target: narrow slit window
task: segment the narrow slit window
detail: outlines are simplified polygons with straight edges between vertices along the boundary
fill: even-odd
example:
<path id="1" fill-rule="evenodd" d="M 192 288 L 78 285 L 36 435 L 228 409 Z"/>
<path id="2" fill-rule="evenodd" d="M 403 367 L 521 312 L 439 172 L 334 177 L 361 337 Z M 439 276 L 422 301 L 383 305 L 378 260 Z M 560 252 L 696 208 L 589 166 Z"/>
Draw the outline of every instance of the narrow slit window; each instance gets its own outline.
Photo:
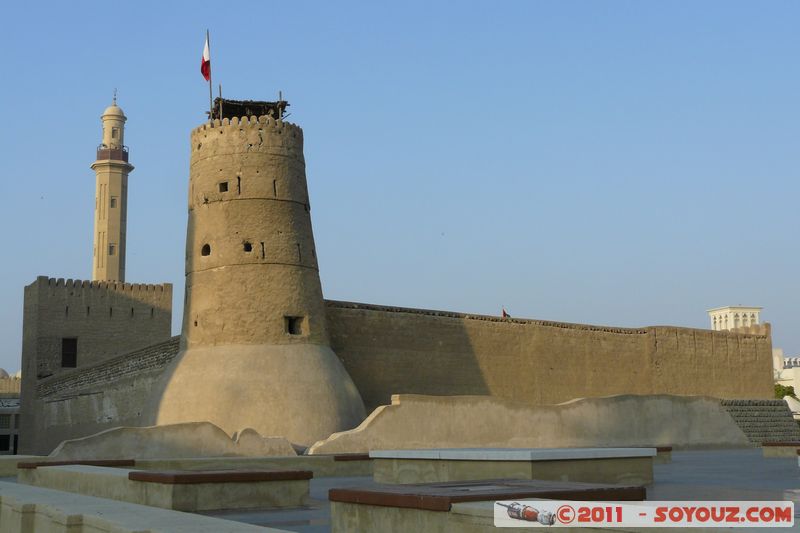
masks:
<path id="1" fill-rule="evenodd" d="M 116 208 L 117 206 L 117 197 L 111 197 L 110 200 L 110 208 Z"/>
<path id="2" fill-rule="evenodd" d="M 273 180 L 273 193 L 274 197 L 277 197 L 277 180 Z"/>
<path id="3" fill-rule="evenodd" d="M 116 252 L 116 245 L 114 244 L 109 244 L 108 253 L 109 256 L 114 256 Z"/>
<path id="4" fill-rule="evenodd" d="M 241 194 L 241 177 L 239 176 L 237 176 L 237 194 Z"/>

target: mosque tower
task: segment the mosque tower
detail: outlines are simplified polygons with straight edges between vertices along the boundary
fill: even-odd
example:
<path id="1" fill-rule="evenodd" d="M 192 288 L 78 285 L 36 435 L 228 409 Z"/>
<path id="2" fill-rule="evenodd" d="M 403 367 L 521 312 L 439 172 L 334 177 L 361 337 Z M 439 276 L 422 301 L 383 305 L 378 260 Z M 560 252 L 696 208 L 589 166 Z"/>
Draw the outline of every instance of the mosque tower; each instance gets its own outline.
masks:
<path id="1" fill-rule="evenodd" d="M 330 345 L 310 214 L 303 150 L 303 132 L 298 126 L 266 116 L 245 116 L 212 121 L 192 131 L 186 259 L 186 294 L 180 352 L 165 375 L 159 403 L 155 408 L 157 424 L 210 421 L 231 434 L 250 426 L 263 435 L 281 435 L 296 443 L 308 445 L 333 433 L 354 427 L 366 416 L 360 394 Z"/>
<path id="2" fill-rule="evenodd" d="M 126 118 L 121 108 L 117 105 L 115 96 L 112 105 L 106 108 L 101 117 L 103 128 L 102 144 L 97 148 L 97 160 L 90 166 L 96 172 L 96 189 L 94 227 L 94 243 L 92 280 L 125 282 L 127 195 L 128 174 L 135 168 L 128 162 L 128 151 L 124 143 L 124 126 Z"/>

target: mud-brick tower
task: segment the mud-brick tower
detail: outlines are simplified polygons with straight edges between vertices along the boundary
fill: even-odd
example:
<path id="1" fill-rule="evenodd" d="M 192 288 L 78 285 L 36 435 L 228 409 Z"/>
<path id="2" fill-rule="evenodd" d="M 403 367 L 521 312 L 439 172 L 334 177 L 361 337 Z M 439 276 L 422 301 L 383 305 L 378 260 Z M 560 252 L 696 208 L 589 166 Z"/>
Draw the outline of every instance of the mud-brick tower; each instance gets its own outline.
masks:
<path id="1" fill-rule="evenodd" d="M 101 118 L 103 126 L 102 143 L 98 147 L 95 162 L 90 166 L 96 172 L 96 195 L 94 225 L 94 242 L 92 280 L 125 282 L 127 198 L 128 175 L 134 168 L 128 161 L 128 150 L 124 143 L 124 130 L 126 118 L 121 108 L 117 105 L 115 96 L 112 105 L 106 108 Z"/>
<path id="2" fill-rule="evenodd" d="M 281 435 L 298 444 L 308 444 L 342 430 L 354 427 L 365 418 L 363 402 L 354 384 L 330 346 L 311 222 L 303 152 L 303 134 L 300 127 L 264 116 L 215 120 L 194 130 L 191 135 L 191 158 L 186 263 L 186 291 L 181 352 L 167 372 L 155 422 L 159 424 L 207 420 L 232 433 L 251 426 L 263 435 Z"/>

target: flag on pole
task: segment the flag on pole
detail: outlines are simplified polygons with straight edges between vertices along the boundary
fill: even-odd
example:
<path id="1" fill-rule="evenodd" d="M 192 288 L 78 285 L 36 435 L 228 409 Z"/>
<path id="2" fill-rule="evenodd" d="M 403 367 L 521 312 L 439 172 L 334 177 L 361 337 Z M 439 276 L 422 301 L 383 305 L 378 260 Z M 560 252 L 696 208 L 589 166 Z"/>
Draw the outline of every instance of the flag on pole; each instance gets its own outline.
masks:
<path id="1" fill-rule="evenodd" d="M 203 51 L 201 62 L 201 67 L 200 71 L 206 81 L 210 81 L 211 73 L 210 56 L 208 35 L 207 35 Z"/>
<path id="2" fill-rule="evenodd" d="M 502 317 L 505 318 L 510 318 L 511 316 L 512 315 L 508 314 L 504 307 L 503 309 L 502 307 Z"/>

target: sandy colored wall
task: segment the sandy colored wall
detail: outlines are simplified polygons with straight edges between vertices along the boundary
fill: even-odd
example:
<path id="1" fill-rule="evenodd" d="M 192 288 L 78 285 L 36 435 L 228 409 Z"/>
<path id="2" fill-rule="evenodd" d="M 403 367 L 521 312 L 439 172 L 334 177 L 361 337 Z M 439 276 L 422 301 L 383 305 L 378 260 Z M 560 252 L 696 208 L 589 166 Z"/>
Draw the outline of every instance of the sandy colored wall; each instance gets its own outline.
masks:
<path id="1" fill-rule="evenodd" d="M 772 357 L 768 327 L 746 334 L 668 327 L 628 329 L 466 315 L 453 313 L 392 308 L 327 301 L 326 309 L 333 347 L 364 398 L 368 411 L 390 403 L 392 394 L 461 395 L 493 395 L 531 405 L 555 404 L 580 397 L 638 394 L 706 395 L 721 398 L 772 398 Z M 23 453 L 48 453 L 64 439 L 80 437 L 115 426 L 140 426 L 152 423 L 141 411 L 152 393 L 154 382 L 177 353 L 179 341 L 175 338 L 168 343 L 40 381 L 35 411 L 42 414 L 28 439 L 22 434 Z"/>
<path id="2" fill-rule="evenodd" d="M 678 448 L 707 448 L 750 447 L 749 441 L 717 399 L 708 397 L 660 395 L 643 396 L 629 395 L 578 399 L 556 405 L 533 406 L 494 397 L 480 396 L 445 397 L 410 395 L 394 395 L 392 404 L 378 408 L 356 429 L 335 434 L 311 447 L 309 454 L 365 452 L 372 450 L 414 449 L 465 447 L 511 447 L 534 448 L 569 447 L 635 447 L 672 446 Z"/>
<path id="3" fill-rule="evenodd" d="M 25 288 L 25 309 L 23 330 L 23 379 L 32 374 L 40 379 L 61 372 L 61 342 L 63 337 L 76 337 L 78 341 L 78 368 L 96 363 L 122 353 L 144 347 L 168 339 L 171 335 L 172 284 L 155 285 L 112 283 L 57 279 L 40 276 L 35 282 Z M 31 335 L 26 335 L 28 329 L 33 330 Z"/>
<path id="4" fill-rule="evenodd" d="M 537 405 L 558 403 L 579 397 L 637 394 L 705 395 L 723 398 L 771 398 L 773 394 L 771 340 L 768 324 L 749 334 L 673 327 L 619 328 L 493 317 L 332 301 L 327 301 L 327 313 L 332 346 L 357 385 L 368 410 L 389 403 L 391 394 L 465 395 L 493 395 Z"/>
<path id="5" fill-rule="evenodd" d="M 24 290 L 20 449 L 29 449 L 36 437 L 36 428 L 44 422 L 35 419 L 43 412 L 35 404 L 39 401 L 35 389 L 46 379 L 76 370 L 61 367 L 61 344 L 64 337 L 77 337 L 77 369 L 90 367 L 121 354 L 149 346 L 170 339 L 171 332 L 172 284 L 157 285 L 97 282 L 57 279 L 40 276 Z"/>
<path id="6" fill-rule="evenodd" d="M 166 367 L 178 353 L 179 337 L 174 337 L 168 341 L 111 359 L 82 369 L 78 369 L 42 380 L 35 386 L 35 396 L 27 405 L 30 413 L 34 415 L 22 420 L 27 423 L 20 434 L 20 446 L 24 453 L 49 454 L 61 441 L 87 436 L 115 426 L 145 426 L 153 424 L 152 415 L 145 408 L 156 383 Z"/>

